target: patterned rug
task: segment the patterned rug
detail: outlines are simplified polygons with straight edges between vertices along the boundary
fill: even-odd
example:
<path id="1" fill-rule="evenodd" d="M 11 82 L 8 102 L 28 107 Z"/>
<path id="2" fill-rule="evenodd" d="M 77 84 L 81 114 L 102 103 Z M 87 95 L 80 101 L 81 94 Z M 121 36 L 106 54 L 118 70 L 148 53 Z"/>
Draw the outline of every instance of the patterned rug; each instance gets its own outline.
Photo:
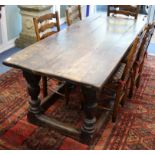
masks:
<path id="1" fill-rule="evenodd" d="M 13 69 L 4 74 L 0 75 L 0 149 L 62 149 L 77 149 L 81 150 L 84 149 L 99 149 L 110 150 L 127 149 L 131 150 L 136 149 L 155 149 L 155 57 L 148 57 L 143 71 L 143 75 L 140 88 L 135 92 L 135 96 L 130 100 L 126 103 L 124 107 L 120 107 L 117 122 L 113 124 L 110 119 L 102 130 L 100 136 L 96 138 L 94 144 L 90 147 L 75 140 L 69 137 L 64 136 L 59 132 L 49 128 L 38 127 L 27 122 L 26 117 L 28 106 L 27 99 L 26 84 L 24 80 L 20 71 Z M 83 117 L 79 104 L 79 93 L 77 88 L 72 94 L 70 101 L 69 106 L 63 105 L 63 99 L 60 99 L 55 103 L 56 104 L 47 110 L 46 114 L 62 121 L 73 124 L 79 126 L 81 117 Z"/>

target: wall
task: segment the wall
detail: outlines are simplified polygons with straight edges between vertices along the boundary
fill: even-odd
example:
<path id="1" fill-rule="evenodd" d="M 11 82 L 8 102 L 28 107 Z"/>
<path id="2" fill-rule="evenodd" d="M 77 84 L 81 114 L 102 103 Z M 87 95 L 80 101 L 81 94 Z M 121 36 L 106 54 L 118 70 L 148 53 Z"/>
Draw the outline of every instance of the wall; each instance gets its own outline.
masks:
<path id="1" fill-rule="evenodd" d="M 64 18 L 66 15 L 65 16 L 65 11 L 67 7 L 67 5 L 61 5 L 60 8 L 60 18 Z"/>
<path id="2" fill-rule="evenodd" d="M 15 5 L 6 5 L 5 9 L 6 13 L 6 20 L 7 28 L 8 40 L 14 39 L 14 38 L 18 37 L 19 33 L 20 33 L 22 28 L 22 23 L 20 22 L 22 22 L 19 8 Z"/>
<path id="3" fill-rule="evenodd" d="M 0 46 L 2 43 L 2 34 L 1 23 L 1 19 L 0 21 Z"/>
<path id="4" fill-rule="evenodd" d="M 155 5 L 151 5 L 149 9 L 148 17 L 148 21 L 149 23 L 154 21 L 155 19 Z"/>

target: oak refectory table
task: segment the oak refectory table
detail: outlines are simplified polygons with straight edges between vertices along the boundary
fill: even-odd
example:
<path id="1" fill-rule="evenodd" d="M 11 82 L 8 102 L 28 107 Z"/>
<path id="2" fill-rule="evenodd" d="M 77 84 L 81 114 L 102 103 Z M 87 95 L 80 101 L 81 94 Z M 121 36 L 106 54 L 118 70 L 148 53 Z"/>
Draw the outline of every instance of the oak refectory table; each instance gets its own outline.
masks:
<path id="1" fill-rule="evenodd" d="M 112 74 L 117 66 L 136 37 L 142 30 L 146 22 L 144 15 L 138 15 L 137 21 L 129 18 L 115 17 L 107 17 L 105 14 L 89 17 L 72 25 L 64 30 L 32 45 L 26 48 L 6 59 L 3 63 L 8 66 L 21 69 L 27 82 L 28 92 L 30 96 L 29 104 L 30 104 L 27 116 L 29 121 L 33 123 L 43 124 L 63 131 L 71 136 L 76 137 L 84 143 L 91 143 L 95 134 L 98 130 L 104 120 L 103 116 L 98 120 L 96 120 L 95 110 L 97 105 L 96 98 L 96 92 L 101 89 L 107 80 Z M 59 121 L 52 118 L 49 118 L 43 113 L 41 103 L 47 101 L 50 97 L 45 98 L 42 102 L 39 98 L 40 88 L 39 83 L 41 76 L 45 76 L 54 78 L 75 84 L 80 85 L 82 89 L 82 93 L 85 95 L 86 101 L 84 111 L 85 116 L 80 130 L 70 125 L 67 125 Z"/>

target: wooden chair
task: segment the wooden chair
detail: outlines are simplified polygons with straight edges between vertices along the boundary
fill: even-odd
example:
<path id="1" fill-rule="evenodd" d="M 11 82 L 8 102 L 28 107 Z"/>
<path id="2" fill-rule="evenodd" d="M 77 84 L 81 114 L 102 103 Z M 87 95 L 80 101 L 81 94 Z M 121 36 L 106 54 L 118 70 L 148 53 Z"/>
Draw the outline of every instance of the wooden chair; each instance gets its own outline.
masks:
<path id="1" fill-rule="evenodd" d="M 118 109 L 119 104 L 122 104 L 123 106 L 127 99 L 130 86 L 131 80 L 131 75 L 133 67 L 133 65 L 135 61 L 139 50 L 142 44 L 142 41 L 144 37 L 144 32 L 141 36 L 137 36 L 133 43 L 132 47 L 131 47 L 127 58 L 127 62 L 125 63 L 121 63 L 118 67 L 116 71 L 113 75 L 104 86 L 102 91 L 99 96 L 102 96 L 101 101 L 107 103 L 107 101 L 112 101 L 114 102 L 113 109 L 105 108 L 107 110 L 112 110 L 113 114 L 112 115 L 112 121 L 115 122 L 116 120 Z M 102 107 L 102 103 L 98 105 L 101 106 L 104 110 L 104 107 Z"/>
<path id="2" fill-rule="evenodd" d="M 139 51 L 135 62 L 133 67 L 133 71 L 131 81 L 131 86 L 129 96 L 131 98 L 133 96 L 135 88 L 138 88 L 140 84 L 141 77 L 144 64 L 145 59 L 147 54 L 147 49 L 149 45 L 151 39 L 154 31 L 155 23 L 151 23 L 151 24 L 146 25 L 145 29 L 143 30 L 143 34 L 145 31 L 145 35 L 143 39 L 142 45 Z"/>
<path id="3" fill-rule="evenodd" d="M 75 21 L 79 19 L 80 20 L 82 20 L 81 10 L 81 6 L 79 5 L 71 5 L 73 6 L 69 6 L 66 10 L 66 21 L 68 26 L 69 26 Z"/>
<path id="4" fill-rule="evenodd" d="M 116 14 L 120 14 L 128 16 L 131 16 L 135 18 L 136 20 L 139 12 L 139 6 L 137 5 L 138 6 L 124 5 L 108 5 L 107 10 L 107 16 L 110 16 L 111 12 L 114 16 Z"/>
<path id="5" fill-rule="evenodd" d="M 39 17 L 33 18 L 34 24 L 36 35 L 36 37 L 37 41 L 41 40 L 51 35 L 60 31 L 60 27 L 59 20 L 58 12 L 57 11 L 54 13 L 50 13 Z M 55 19 L 55 22 L 52 20 Z"/>
<path id="6" fill-rule="evenodd" d="M 56 13 L 50 13 L 39 17 L 33 18 L 37 41 L 39 41 L 58 32 L 60 31 L 60 27 L 59 20 L 58 12 L 54 12 Z M 47 77 L 43 76 L 42 78 L 43 88 L 43 97 L 46 97 L 48 95 L 47 86 Z M 69 93 L 67 92 L 67 88 L 65 88 L 65 95 L 64 95 L 60 93 L 56 91 L 58 90 L 51 90 L 58 94 L 65 97 L 66 104 L 68 103 L 69 97 Z M 59 81 L 56 80 L 58 84 L 59 85 L 64 83 L 65 82 Z M 56 21 L 53 21 L 54 20 Z"/>

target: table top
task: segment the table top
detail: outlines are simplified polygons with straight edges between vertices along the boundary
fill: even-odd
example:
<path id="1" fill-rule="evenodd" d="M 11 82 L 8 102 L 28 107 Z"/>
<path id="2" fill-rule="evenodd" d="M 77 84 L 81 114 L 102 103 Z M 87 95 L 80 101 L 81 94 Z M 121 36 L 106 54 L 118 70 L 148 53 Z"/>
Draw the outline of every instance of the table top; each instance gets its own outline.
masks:
<path id="1" fill-rule="evenodd" d="M 146 20 L 143 15 L 139 15 L 137 20 L 119 17 L 107 17 L 105 13 L 101 15 L 96 15 L 92 17 L 89 17 L 82 21 L 80 21 L 64 30 L 32 45 L 26 48 L 6 59 L 3 63 L 9 66 L 33 72 L 33 73 L 41 75 L 46 75 L 60 79 L 90 86 L 100 89 L 112 73 L 123 57 L 137 35 L 141 31 L 145 24 Z"/>

